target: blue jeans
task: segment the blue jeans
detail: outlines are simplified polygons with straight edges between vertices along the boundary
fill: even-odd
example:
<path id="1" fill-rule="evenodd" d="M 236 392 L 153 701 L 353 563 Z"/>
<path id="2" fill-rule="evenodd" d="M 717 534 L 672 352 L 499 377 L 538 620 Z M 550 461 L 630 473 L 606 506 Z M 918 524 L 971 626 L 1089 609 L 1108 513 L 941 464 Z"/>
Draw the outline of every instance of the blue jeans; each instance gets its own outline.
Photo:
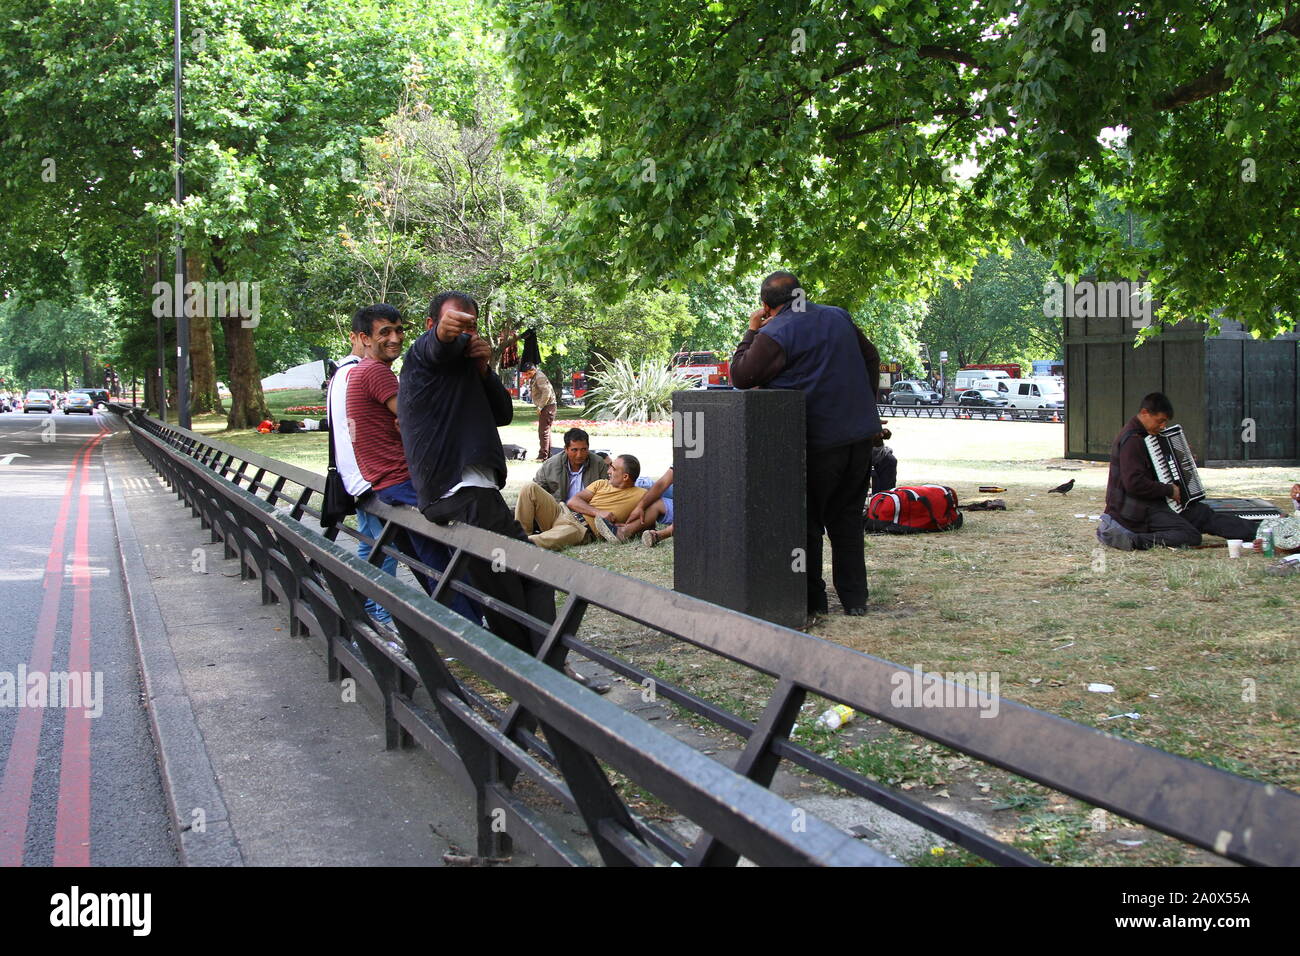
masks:
<path id="1" fill-rule="evenodd" d="M 359 507 L 356 514 L 359 531 L 370 539 L 377 539 L 382 531 L 383 523 L 379 518 Z M 369 598 L 366 602 L 366 612 L 377 621 L 384 623 L 391 621 L 391 613 Z M 372 552 L 372 545 L 365 540 L 357 539 L 357 554 L 363 560 L 367 560 Z M 383 572 L 396 576 L 396 559 L 390 556 L 385 556 L 381 565 Z"/>
<path id="2" fill-rule="evenodd" d="M 445 571 L 452 554 L 447 547 L 425 536 L 405 531 L 418 560 L 439 572 Z M 407 505 L 418 508 L 418 497 L 412 482 L 408 480 L 375 493 L 380 500 L 391 505 Z M 483 615 L 481 608 L 464 595 L 449 588 L 446 593 L 452 596 L 446 603 L 448 607 L 474 623 L 482 625 Z M 428 594 L 432 593 L 434 583 L 416 571 L 415 575 Z"/>

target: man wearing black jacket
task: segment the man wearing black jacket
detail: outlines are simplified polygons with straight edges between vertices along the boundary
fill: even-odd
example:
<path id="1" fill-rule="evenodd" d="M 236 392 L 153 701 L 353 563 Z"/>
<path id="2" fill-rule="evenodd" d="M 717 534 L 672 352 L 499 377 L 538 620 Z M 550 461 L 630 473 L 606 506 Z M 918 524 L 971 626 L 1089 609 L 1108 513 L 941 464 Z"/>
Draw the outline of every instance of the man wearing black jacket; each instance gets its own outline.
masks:
<path id="1" fill-rule="evenodd" d="M 441 524 L 458 521 L 526 542 L 526 537 L 500 493 L 506 482 L 505 460 L 497 428 L 511 423 L 513 412 L 510 395 L 490 367 L 491 347 L 477 332 L 478 305 L 472 297 L 462 292 L 443 292 L 430 304 L 425 331 L 406 353 L 400 379 L 399 413 L 404 449 L 421 511 L 429 521 Z M 477 588 L 548 623 L 554 622 L 554 589 L 509 572 L 493 572 L 486 561 L 474 558 L 468 562 L 471 579 Z M 486 610 L 492 632 L 529 653 L 539 648 L 542 638 L 503 615 Z"/>
<path id="2" fill-rule="evenodd" d="M 1100 519 L 1096 537 L 1101 543 L 1120 550 L 1146 550 L 1156 546 L 1195 547 L 1201 543 L 1203 533 L 1234 539 L 1253 540 L 1258 523 L 1215 511 L 1201 502 L 1195 502 L 1177 513 L 1168 506 L 1168 499 L 1180 501 L 1180 490 L 1176 485 L 1159 482 L 1145 442 L 1146 436 L 1160 434 L 1173 416 L 1173 405 L 1163 393 L 1145 395 L 1138 411 L 1117 437 L 1112 447 L 1104 513 Z"/>

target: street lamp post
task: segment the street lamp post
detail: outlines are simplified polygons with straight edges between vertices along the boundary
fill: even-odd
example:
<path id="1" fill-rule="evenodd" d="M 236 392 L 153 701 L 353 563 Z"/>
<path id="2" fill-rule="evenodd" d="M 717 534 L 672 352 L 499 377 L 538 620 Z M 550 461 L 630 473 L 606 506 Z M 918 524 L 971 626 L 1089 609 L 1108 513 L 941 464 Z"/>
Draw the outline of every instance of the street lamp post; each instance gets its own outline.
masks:
<path id="1" fill-rule="evenodd" d="M 173 297 L 177 329 L 177 410 L 178 422 L 182 428 L 191 428 L 190 376 L 189 371 L 189 322 L 184 310 L 184 291 L 186 283 L 186 270 L 183 227 L 177 224 Z M 175 201 L 178 213 L 184 206 L 185 190 L 183 169 L 184 155 L 182 140 L 182 70 L 181 47 L 181 13 L 180 0 L 173 0 L 174 42 L 174 131 Z"/>

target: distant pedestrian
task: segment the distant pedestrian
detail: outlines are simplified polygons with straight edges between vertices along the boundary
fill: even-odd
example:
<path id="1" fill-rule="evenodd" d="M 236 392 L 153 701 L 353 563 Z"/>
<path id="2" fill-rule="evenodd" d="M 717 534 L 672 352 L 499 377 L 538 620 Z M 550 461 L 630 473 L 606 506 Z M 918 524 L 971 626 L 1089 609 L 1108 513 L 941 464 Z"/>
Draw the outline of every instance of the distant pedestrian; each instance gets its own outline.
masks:
<path id="1" fill-rule="evenodd" d="M 551 432 L 557 409 L 557 404 L 554 390 L 545 374 L 533 363 L 525 363 L 520 367 L 523 380 L 529 383 L 531 400 L 538 410 L 539 450 L 537 461 L 546 462 L 551 457 Z"/>

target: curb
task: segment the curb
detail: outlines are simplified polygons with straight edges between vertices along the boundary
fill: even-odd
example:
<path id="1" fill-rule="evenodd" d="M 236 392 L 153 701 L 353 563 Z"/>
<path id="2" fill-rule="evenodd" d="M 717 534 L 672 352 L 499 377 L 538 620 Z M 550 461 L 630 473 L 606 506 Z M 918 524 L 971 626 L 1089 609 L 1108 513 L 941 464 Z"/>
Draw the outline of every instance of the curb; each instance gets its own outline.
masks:
<path id="1" fill-rule="evenodd" d="M 115 529 L 127 606 L 138 655 L 146 705 L 157 754 L 161 780 L 183 866 L 244 866 L 243 860 L 203 738 L 194 715 L 142 557 L 139 542 L 122 497 L 121 479 L 112 472 L 108 451 L 131 439 L 129 431 L 122 430 L 117 416 L 112 416 L 115 433 L 104 442 L 101 459 L 106 479 L 106 492 Z M 197 809 L 201 808 L 203 832 L 194 829 Z"/>

